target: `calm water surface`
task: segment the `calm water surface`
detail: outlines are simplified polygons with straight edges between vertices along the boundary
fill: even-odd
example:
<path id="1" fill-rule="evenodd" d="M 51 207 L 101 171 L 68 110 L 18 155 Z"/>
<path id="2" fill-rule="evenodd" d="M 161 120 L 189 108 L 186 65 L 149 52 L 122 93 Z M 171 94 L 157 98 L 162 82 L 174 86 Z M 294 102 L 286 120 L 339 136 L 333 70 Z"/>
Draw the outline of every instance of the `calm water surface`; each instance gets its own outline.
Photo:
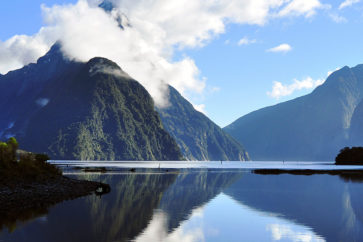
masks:
<path id="1" fill-rule="evenodd" d="M 336 175 L 263 175 L 254 174 L 249 170 L 221 170 L 191 169 L 191 170 L 132 173 L 115 172 L 102 174 L 68 174 L 75 177 L 105 182 L 111 185 L 111 192 L 100 197 L 93 195 L 55 205 L 41 214 L 34 212 L 34 217 L 25 222 L 18 222 L 11 233 L 5 226 L 0 233 L 0 241 L 138 241 L 363 241 L 363 183 L 348 181 Z"/>

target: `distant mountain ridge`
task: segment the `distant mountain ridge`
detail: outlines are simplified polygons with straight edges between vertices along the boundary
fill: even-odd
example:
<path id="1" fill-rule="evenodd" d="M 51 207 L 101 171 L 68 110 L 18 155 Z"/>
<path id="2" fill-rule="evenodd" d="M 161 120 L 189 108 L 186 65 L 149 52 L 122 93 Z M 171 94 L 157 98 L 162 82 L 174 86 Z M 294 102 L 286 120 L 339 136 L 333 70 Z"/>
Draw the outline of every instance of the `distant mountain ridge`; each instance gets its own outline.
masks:
<path id="1" fill-rule="evenodd" d="M 60 45 L 56 43 L 45 56 L 40 58 L 37 63 L 29 65 L 0 77 L 0 107 L 2 114 L 0 118 L 0 139 L 15 135 L 24 149 L 36 152 L 46 152 L 54 159 L 101 160 L 179 160 L 183 157 L 175 141 L 164 129 L 151 97 L 144 87 L 130 77 L 113 62 L 104 58 L 94 58 L 86 63 L 70 61 L 64 58 L 60 49 Z"/>
<path id="2" fill-rule="evenodd" d="M 240 142 L 244 144 L 250 155 L 252 160 L 305 160 L 309 161 L 322 160 L 333 160 L 341 148 L 348 145 L 363 144 L 363 136 L 355 137 L 359 132 L 362 133 L 363 104 L 358 104 L 362 102 L 363 92 L 363 65 L 358 65 L 353 68 L 345 67 L 333 73 L 329 76 L 324 84 L 318 87 L 310 94 L 282 103 L 255 111 L 244 116 L 238 119 L 223 129 L 230 134 Z"/>
<path id="3" fill-rule="evenodd" d="M 190 160 L 223 160 L 244 161 L 249 160 L 248 154 L 241 144 L 239 143 L 202 113 L 195 110 L 192 104 L 187 101 L 175 88 L 169 86 L 169 96 L 170 106 L 162 109 L 158 108 L 157 110 L 159 113 L 165 128 L 175 139 L 185 157 Z"/>

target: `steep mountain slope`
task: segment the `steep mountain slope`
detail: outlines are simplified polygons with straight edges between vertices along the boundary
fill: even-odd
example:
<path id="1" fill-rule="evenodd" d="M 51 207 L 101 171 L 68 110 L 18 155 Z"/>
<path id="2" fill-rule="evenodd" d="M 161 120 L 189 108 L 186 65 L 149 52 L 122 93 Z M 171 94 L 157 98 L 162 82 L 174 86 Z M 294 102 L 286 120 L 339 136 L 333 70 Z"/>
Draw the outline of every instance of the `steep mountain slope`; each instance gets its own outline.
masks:
<path id="1" fill-rule="evenodd" d="M 193 106 L 172 87 L 169 87 L 170 106 L 163 109 L 157 109 L 159 113 L 165 128 L 175 139 L 185 157 L 186 157 L 190 160 L 240 160 L 244 161 L 249 159 L 248 154 L 240 144 L 203 114 L 195 110 Z"/>
<path id="2" fill-rule="evenodd" d="M 107 160 L 178 160 L 183 158 L 175 141 L 163 128 L 160 118 L 155 110 L 152 98 L 143 87 L 124 72 L 113 62 L 103 58 L 94 58 L 86 63 L 79 63 L 65 60 L 60 50 L 60 46 L 56 43 L 47 55 L 39 59 L 37 64 L 32 64 L 21 69 L 0 77 L 0 93 L 7 93 L 0 98 L 0 106 L 3 113 L 0 119 L 1 136 L 15 135 L 23 146 L 21 148 L 37 152 L 46 152 L 54 159 Z"/>
<path id="3" fill-rule="evenodd" d="M 363 65 L 359 65 L 353 68 L 344 67 L 330 75 L 324 84 L 316 88 L 311 94 L 289 101 L 255 111 L 240 118 L 225 128 L 224 130 L 229 133 L 239 141 L 244 144 L 250 155 L 252 160 L 333 160 L 340 149 L 349 143 L 349 135 L 352 115 L 356 107 L 362 98 L 363 90 Z"/>

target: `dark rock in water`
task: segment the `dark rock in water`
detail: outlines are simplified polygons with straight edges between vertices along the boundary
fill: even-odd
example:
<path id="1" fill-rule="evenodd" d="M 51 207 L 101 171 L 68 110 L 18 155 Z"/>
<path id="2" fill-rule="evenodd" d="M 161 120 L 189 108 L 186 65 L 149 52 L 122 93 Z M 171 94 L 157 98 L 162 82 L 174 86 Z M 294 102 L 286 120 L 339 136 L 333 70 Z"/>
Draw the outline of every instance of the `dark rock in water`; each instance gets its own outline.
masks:
<path id="1" fill-rule="evenodd" d="M 37 63 L 29 65 L 0 77 L 0 108 L 2 112 L 0 119 L 0 138 L 8 136 L 16 136 L 24 149 L 39 153 L 46 153 L 53 159 L 74 160 L 177 160 L 184 159 L 175 141 L 163 127 L 159 115 L 154 109 L 154 103 L 151 97 L 144 87 L 134 80 L 115 63 L 103 58 L 94 58 L 86 63 L 75 62 L 68 60 L 63 56 L 60 45 L 56 43 L 45 56 L 40 58 Z"/>
<path id="2" fill-rule="evenodd" d="M 202 113 L 195 110 L 191 103 L 188 102 L 177 90 L 170 86 L 169 87 L 170 106 L 162 109 L 156 109 L 159 113 L 165 128 L 174 137 L 180 148 L 184 156 L 190 160 L 221 160 L 242 161 L 249 160 L 248 154 L 240 143 L 239 143 Z"/>
<path id="3" fill-rule="evenodd" d="M 362 124 L 357 112 L 357 118 L 352 117 L 358 105 L 362 100 L 363 94 L 363 65 L 359 65 L 353 68 L 345 67 L 331 74 L 327 79 L 325 83 L 318 87 L 310 94 L 285 102 L 258 110 L 248 114 L 240 118 L 223 129 L 230 134 L 240 142 L 244 144 L 250 155 L 252 160 L 304 160 L 309 161 L 334 160 L 335 156 L 341 148 L 350 145 L 356 145 L 350 140 L 351 130 L 356 130 L 352 133 L 362 133 Z M 360 136 L 357 140 L 363 143 L 363 136 Z M 360 127 L 358 132 L 354 126 Z"/>
<path id="4" fill-rule="evenodd" d="M 99 183 L 99 186 L 98 186 L 96 191 L 95 192 L 96 195 L 100 196 L 104 195 L 108 193 L 110 193 L 111 189 L 110 185 L 101 183 Z"/>
<path id="5" fill-rule="evenodd" d="M 107 169 L 104 167 L 87 167 L 82 170 L 85 172 L 99 172 L 103 173 L 107 172 Z"/>

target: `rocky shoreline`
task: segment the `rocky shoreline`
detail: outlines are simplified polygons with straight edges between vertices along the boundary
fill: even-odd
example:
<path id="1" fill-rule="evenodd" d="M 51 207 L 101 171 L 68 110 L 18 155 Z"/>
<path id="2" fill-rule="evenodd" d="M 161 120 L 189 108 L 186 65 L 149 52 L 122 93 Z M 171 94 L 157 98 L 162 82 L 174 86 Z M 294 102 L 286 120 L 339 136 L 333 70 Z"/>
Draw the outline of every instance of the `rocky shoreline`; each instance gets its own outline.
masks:
<path id="1" fill-rule="evenodd" d="M 73 179 L 63 176 L 62 176 L 40 182 L 29 182 L 9 181 L 0 183 L 0 231 L 5 226 L 10 231 L 16 228 L 16 222 L 24 222 L 30 219 L 47 214 L 48 208 L 63 201 L 75 199 L 84 196 L 94 194 L 102 195 L 110 191 L 109 185 L 97 182 Z"/>

